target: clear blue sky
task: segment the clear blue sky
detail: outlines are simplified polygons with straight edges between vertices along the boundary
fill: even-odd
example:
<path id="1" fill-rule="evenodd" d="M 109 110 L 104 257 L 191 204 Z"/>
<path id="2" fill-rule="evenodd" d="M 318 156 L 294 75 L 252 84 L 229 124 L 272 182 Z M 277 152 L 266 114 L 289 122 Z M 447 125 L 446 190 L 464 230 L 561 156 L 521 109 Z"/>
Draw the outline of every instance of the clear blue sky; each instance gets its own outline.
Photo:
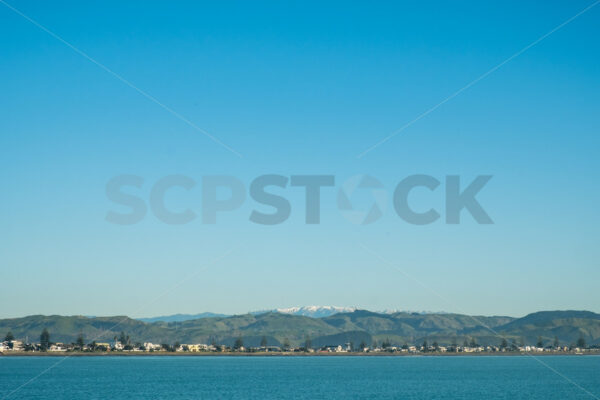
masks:
<path id="1" fill-rule="evenodd" d="M 4 189 L 0 198 L 0 219 L 2 223 L 0 317 L 42 314 L 126 315 L 139 316 L 208 311 L 230 313 L 292 305 L 329 304 L 381 309 L 437 310 L 518 316 L 541 309 L 585 309 L 600 312 L 599 278 L 600 78 L 600 6 L 596 6 L 360 159 L 357 155 L 589 5 L 592 1 L 391 3 L 307 2 L 53 2 L 12 0 L 11 5 L 244 155 L 237 157 L 0 3 L 0 175 Z M 278 226 L 260 226 L 247 221 L 253 202 L 220 218 L 217 225 L 204 225 L 198 220 L 183 226 L 164 225 L 151 214 L 134 226 L 116 226 L 105 221 L 106 212 L 119 209 L 105 197 L 105 185 L 113 176 L 125 173 L 145 177 L 140 195 L 146 200 L 153 182 L 168 174 L 184 174 L 199 181 L 203 175 L 232 174 L 248 184 L 260 174 L 335 174 L 338 186 L 355 174 L 369 173 L 383 182 L 390 195 L 397 181 L 416 172 L 437 177 L 459 173 L 467 181 L 482 173 L 495 176 L 478 197 L 496 224 L 479 226 L 466 214 L 461 225 L 412 226 L 402 221 L 390 210 L 372 226 L 350 224 L 335 208 L 336 188 L 323 189 L 321 225 L 303 225 L 304 199 L 299 188 L 282 190 L 292 203 L 292 218 Z M 200 210 L 198 186 L 189 192 L 173 190 L 168 200 L 171 208 Z M 419 211 L 443 205 L 442 187 L 433 193 L 418 192 L 412 201 Z M 432 290 L 428 292 L 401 272 L 413 276 Z"/>

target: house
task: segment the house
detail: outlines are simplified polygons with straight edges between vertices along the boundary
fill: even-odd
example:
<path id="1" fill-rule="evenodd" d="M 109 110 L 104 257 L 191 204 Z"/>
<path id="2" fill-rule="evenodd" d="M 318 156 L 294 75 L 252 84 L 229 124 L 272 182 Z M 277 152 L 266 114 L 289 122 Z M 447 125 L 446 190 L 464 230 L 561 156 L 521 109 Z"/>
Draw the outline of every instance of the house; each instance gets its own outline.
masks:
<path id="1" fill-rule="evenodd" d="M 527 352 L 542 352 L 545 350 L 541 347 L 531 346 L 524 346 L 524 351 Z"/>
<path id="2" fill-rule="evenodd" d="M 323 352 L 346 352 L 346 350 L 341 346 L 343 345 L 328 345 L 321 348 L 322 353 Z"/>
<path id="3" fill-rule="evenodd" d="M 258 347 L 254 347 L 250 349 L 253 352 L 280 352 L 282 351 L 280 347 L 276 346 L 262 346 Z"/>
<path id="4" fill-rule="evenodd" d="M 52 343 L 48 349 L 48 351 L 53 352 L 64 352 L 68 350 L 68 346 L 62 343 L 54 343 L 53 345 Z"/>
<path id="5" fill-rule="evenodd" d="M 146 351 L 159 351 L 163 348 L 162 347 L 160 344 L 154 344 L 150 342 L 144 342 L 143 345 Z"/>
<path id="6" fill-rule="evenodd" d="M 193 352 L 207 351 L 209 350 L 209 346 L 206 344 L 188 344 L 182 346 L 187 346 L 188 350 L 188 351 Z"/>
<path id="7" fill-rule="evenodd" d="M 23 342 L 18 340 L 14 340 L 12 341 L 11 342 L 11 350 L 14 351 L 23 351 L 25 348 L 25 346 Z"/>
<path id="8" fill-rule="evenodd" d="M 110 343 L 98 342 L 96 344 L 96 349 L 100 351 L 109 351 L 111 350 L 111 346 Z"/>

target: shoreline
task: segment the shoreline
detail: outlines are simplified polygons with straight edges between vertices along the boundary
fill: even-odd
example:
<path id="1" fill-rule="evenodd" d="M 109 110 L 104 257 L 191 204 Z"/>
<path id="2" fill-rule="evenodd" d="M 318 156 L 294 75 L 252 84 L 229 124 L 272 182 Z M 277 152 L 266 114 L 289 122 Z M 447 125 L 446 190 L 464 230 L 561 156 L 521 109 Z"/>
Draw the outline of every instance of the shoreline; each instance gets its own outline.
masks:
<path id="1" fill-rule="evenodd" d="M 306 353 L 270 352 L 239 353 L 231 352 L 151 352 L 153 353 L 145 352 L 11 352 L 9 353 L 0 353 L 0 359 L 4 357 L 133 357 L 137 356 L 144 357 L 166 357 L 170 356 L 179 357 L 285 357 L 393 357 L 499 357 L 526 356 L 600 356 L 600 352 L 586 352 L 582 353 L 566 352 L 559 353 L 545 352 L 516 352 L 494 353 L 422 353 L 416 354 L 412 353 L 386 353 L 382 352 L 374 353 L 350 352 L 344 353 L 325 353 Z"/>

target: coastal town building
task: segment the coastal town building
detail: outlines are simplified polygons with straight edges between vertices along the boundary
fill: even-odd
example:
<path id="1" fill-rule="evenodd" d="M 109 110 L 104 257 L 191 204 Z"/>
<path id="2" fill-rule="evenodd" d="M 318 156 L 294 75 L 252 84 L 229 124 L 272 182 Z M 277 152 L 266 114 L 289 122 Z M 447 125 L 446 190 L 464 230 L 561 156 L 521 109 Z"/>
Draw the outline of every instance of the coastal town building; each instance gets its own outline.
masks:
<path id="1" fill-rule="evenodd" d="M 376 345 L 371 347 L 367 346 L 356 348 L 350 343 L 326 345 L 318 348 L 293 347 L 288 345 L 284 347 L 276 346 L 243 347 L 232 348 L 222 344 L 209 344 L 199 343 L 170 345 L 147 342 L 124 346 L 119 340 L 112 343 L 104 342 L 93 342 L 86 345 L 60 342 L 50 343 L 44 347 L 39 343 L 28 343 L 22 340 L 13 340 L 0 342 L 0 354 L 4 354 L 24 352 L 39 352 L 46 351 L 51 353 L 80 352 L 172 352 L 189 353 L 212 352 L 261 353 L 348 353 L 352 352 L 363 353 L 413 354 L 476 353 L 538 353 L 569 354 L 600 354 L 600 346 L 596 345 L 589 347 L 563 346 L 551 346 L 543 347 L 531 345 L 514 345 L 509 346 L 505 344 L 501 346 L 491 345 L 458 346 L 454 344 L 450 346 L 439 346 L 436 342 L 434 345 L 420 346 L 410 345 L 394 346 L 386 342 L 385 347 Z"/>

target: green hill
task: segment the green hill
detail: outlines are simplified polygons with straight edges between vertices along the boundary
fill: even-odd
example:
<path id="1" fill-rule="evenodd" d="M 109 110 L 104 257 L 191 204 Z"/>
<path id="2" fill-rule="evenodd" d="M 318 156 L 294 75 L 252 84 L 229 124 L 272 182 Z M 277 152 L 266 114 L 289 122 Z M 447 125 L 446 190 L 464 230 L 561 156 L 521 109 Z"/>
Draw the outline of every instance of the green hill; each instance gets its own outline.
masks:
<path id="1" fill-rule="evenodd" d="M 41 331 L 47 328 L 53 342 L 74 342 L 79 334 L 83 334 L 86 341 L 110 341 L 123 330 L 133 342 L 174 343 L 218 343 L 231 344 L 241 336 L 247 346 L 257 346 L 265 336 L 269 345 L 279 345 L 287 341 L 296 346 L 302 345 L 308 336 L 315 346 L 377 341 L 388 341 L 396 345 L 422 343 L 423 339 L 441 344 L 461 343 L 465 340 L 475 339 L 480 344 L 500 344 L 503 335 L 508 339 L 527 344 L 535 344 L 539 336 L 550 345 L 556 336 L 561 344 L 570 345 L 582 337 L 590 344 L 600 344 L 600 314 L 584 311 L 548 311 L 533 313 L 522 318 L 474 316 L 455 314 L 434 314 L 402 313 L 386 314 L 358 310 L 353 312 L 337 314 L 323 318 L 315 318 L 271 312 L 257 315 L 249 314 L 226 317 L 203 318 L 178 322 L 145 322 L 122 316 L 109 317 L 53 316 L 36 315 L 27 317 L 0 320 L 0 336 L 11 330 L 16 338 L 37 342 Z"/>
<path id="2" fill-rule="evenodd" d="M 499 332 L 515 337 L 519 337 L 524 343 L 532 343 L 536 341 L 538 337 L 542 337 L 545 343 L 550 344 L 557 338 L 564 345 L 569 345 L 574 343 L 582 336 L 588 344 L 600 344 L 600 314 L 586 311 L 545 311 L 534 313 L 513 321 L 498 328 Z"/>

